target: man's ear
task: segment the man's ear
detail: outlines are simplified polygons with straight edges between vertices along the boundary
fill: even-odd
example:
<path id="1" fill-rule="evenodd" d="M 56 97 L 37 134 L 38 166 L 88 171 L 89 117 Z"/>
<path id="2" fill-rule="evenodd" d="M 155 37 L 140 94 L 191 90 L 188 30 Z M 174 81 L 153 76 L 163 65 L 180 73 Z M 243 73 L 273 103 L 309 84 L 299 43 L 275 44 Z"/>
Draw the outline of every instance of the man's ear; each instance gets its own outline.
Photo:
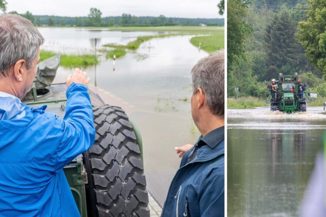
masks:
<path id="1" fill-rule="evenodd" d="M 16 80 L 20 82 L 24 80 L 24 73 L 26 69 L 26 65 L 25 67 L 26 61 L 24 59 L 20 59 L 14 64 L 13 71 L 13 75 Z"/>
<path id="2" fill-rule="evenodd" d="M 197 94 L 196 95 L 198 108 L 200 108 L 204 106 L 205 102 L 205 93 L 202 88 L 198 88 Z"/>

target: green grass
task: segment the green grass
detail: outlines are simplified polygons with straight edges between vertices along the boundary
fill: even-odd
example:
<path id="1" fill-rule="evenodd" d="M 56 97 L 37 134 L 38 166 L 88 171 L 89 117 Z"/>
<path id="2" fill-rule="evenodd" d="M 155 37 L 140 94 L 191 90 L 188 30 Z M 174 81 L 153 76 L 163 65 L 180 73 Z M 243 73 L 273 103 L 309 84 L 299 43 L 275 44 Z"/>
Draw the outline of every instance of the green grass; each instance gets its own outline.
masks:
<path id="1" fill-rule="evenodd" d="M 206 51 L 206 52 L 211 53 L 216 52 L 216 51 L 221 49 L 224 48 L 224 35 L 223 31 L 218 33 L 205 36 L 196 36 L 191 38 L 190 42 L 195 46 Z"/>
<path id="2" fill-rule="evenodd" d="M 209 34 L 202 36 L 196 36 L 192 37 L 190 41 L 193 45 L 202 49 L 209 53 L 212 53 L 223 48 L 224 48 L 224 32 L 223 28 L 211 27 L 122 27 L 114 29 L 121 31 L 146 31 L 144 30 L 153 31 L 165 31 L 171 33 L 159 34 L 160 35 L 140 36 L 134 40 L 125 45 L 117 44 L 107 44 L 103 46 L 108 47 L 121 50 L 137 50 L 141 44 L 147 41 L 157 38 L 161 38 L 177 36 L 182 35 L 188 35 Z M 110 57 L 110 53 L 113 51 L 109 51 L 106 57 Z M 116 58 L 122 58 L 126 53 L 123 54 Z"/>
<path id="3" fill-rule="evenodd" d="M 40 55 L 40 61 L 42 61 L 55 55 L 55 53 L 54 52 L 41 50 Z"/>
<path id="4" fill-rule="evenodd" d="M 316 99 L 308 99 L 307 106 L 307 107 L 312 106 L 312 107 L 317 106 L 323 106 L 323 103 L 326 102 L 326 97 L 319 97 Z"/>
<path id="5" fill-rule="evenodd" d="M 238 98 L 228 98 L 227 100 L 227 104 L 228 108 L 233 109 L 244 109 L 260 107 L 264 106 L 268 106 L 266 102 L 266 100 L 260 98 L 252 97 L 242 97 Z"/>
<path id="6" fill-rule="evenodd" d="M 86 67 L 94 65 L 98 63 L 98 58 L 93 55 L 87 55 L 89 54 L 83 55 L 75 55 L 65 54 L 61 54 L 60 66 L 67 68 L 78 68 L 76 67 L 82 68 L 86 68 Z M 55 55 L 56 53 L 49 51 L 44 51 L 42 50 L 40 54 L 40 59 L 41 61 L 46 59 Z"/>
<path id="7" fill-rule="evenodd" d="M 138 37 L 134 40 L 125 45 L 117 44 L 106 44 L 103 46 L 113 48 L 115 49 L 113 50 L 108 51 L 108 52 L 106 57 L 112 59 L 114 54 L 116 54 L 116 57 L 117 59 L 122 57 L 126 55 L 126 50 L 137 50 L 140 46 L 141 44 L 154 38 L 161 38 L 175 36 L 180 35 L 178 34 L 161 34 L 157 35 L 145 36 L 140 36 Z"/>
<path id="8" fill-rule="evenodd" d="M 120 58 L 126 55 L 126 50 L 122 48 L 116 48 L 116 49 L 109 51 L 108 52 L 106 58 L 109 59 L 113 59 L 114 55 L 116 59 Z"/>
<path id="9" fill-rule="evenodd" d="M 66 68 L 77 68 L 75 67 L 85 68 L 89 66 L 95 65 L 99 62 L 97 57 L 96 57 L 93 55 L 68 55 L 64 54 L 62 55 L 61 56 L 61 60 L 60 65 Z"/>

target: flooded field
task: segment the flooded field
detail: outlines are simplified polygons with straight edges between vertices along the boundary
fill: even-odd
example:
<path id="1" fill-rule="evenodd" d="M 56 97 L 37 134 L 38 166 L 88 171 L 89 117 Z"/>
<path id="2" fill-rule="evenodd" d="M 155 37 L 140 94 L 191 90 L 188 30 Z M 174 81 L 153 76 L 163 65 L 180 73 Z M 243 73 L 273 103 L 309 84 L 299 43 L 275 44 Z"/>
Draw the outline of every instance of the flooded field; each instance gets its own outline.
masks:
<path id="1" fill-rule="evenodd" d="M 298 216 L 298 210 L 303 197 L 304 192 L 314 165 L 316 155 L 321 150 L 322 142 L 322 137 L 325 132 L 326 125 L 326 121 L 323 108 L 311 108 L 305 113 L 287 114 L 270 112 L 268 108 L 262 108 L 243 110 L 228 110 L 228 216 L 237 217 L 243 216 L 247 217 L 290 217 Z"/>
<path id="2" fill-rule="evenodd" d="M 141 133 L 143 138 L 145 171 L 149 190 L 158 202 L 163 205 L 169 185 L 179 165 L 180 161 L 175 152 L 173 147 L 196 141 L 198 133 L 192 121 L 190 112 L 191 80 L 191 68 L 199 59 L 209 55 L 190 44 L 190 36 L 178 36 L 169 38 L 155 39 L 145 43 L 136 51 L 128 54 L 115 62 L 111 60 L 106 60 L 104 56 L 100 56 L 100 63 L 95 67 L 85 69 L 91 79 L 90 83 L 94 86 L 96 80 L 97 86 L 111 93 L 113 101 L 119 101 Z M 43 47 L 55 51 L 65 50 L 78 52 L 91 49 L 89 39 L 94 34 L 104 34 L 101 43 L 125 43 L 141 35 L 155 33 L 129 32 L 110 32 L 106 31 L 98 33 L 86 29 L 78 36 L 80 30 L 70 28 L 62 32 L 55 29 L 41 29 L 46 41 L 51 41 Z M 63 82 L 72 71 L 59 67 L 55 82 Z"/>

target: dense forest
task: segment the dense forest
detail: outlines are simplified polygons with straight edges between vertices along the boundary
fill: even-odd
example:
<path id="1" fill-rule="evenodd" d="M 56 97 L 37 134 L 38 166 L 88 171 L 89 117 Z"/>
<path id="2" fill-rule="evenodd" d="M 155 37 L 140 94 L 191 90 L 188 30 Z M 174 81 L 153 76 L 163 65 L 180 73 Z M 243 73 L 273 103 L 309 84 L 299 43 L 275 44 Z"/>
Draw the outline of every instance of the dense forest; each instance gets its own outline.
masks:
<path id="1" fill-rule="evenodd" d="M 266 97 L 268 93 L 266 86 L 269 81 L 273 78 L 278 78 L 278 74 L 292 75 L 297 72 L 302 80 L 309 86 L 309 91 L 316 92 L 321 96 L 326 96 L 326 85 L 324 81 L 326 76 L 326 1 L 322 0 L 228 0 L 228 92 L 229 97 L 240 96 L 247 96 Z"/>

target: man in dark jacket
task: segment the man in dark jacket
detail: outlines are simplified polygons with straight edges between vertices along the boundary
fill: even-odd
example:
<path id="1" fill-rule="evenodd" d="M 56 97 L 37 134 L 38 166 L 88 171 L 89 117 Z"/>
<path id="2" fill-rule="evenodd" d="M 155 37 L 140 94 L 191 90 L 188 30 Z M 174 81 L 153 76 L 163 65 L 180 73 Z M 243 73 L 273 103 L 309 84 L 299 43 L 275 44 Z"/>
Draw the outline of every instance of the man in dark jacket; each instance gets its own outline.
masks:
<path id="1" fill-rule="evenodd" d="M 93 114 L 87 87 L 88 79 L 82 71 L 76 70 L 74 74 L 67 79 L 67 97 L 66 112 L 63 119 L 58 118 L 55 114 L 46 113 L 46 106 L 31 108 L 20 101 L 31 88 L 37 71 L 37 64 L 39 60 L 40 46 L 43 42 L 43 38 L 37 29 L 27 19 L 14 15 L 1 15 L 0 20 L 0 216 L 6 217 L 11 216 L 35 216 L 76 217 L 80 215 L 69 186 L 63 171 L 63 167 L 79 154 L 86 151 L 94 142 L 95 132 L 93 121 Z"/>
<path id="2" fill-rule="evenodd" d="M 162 217 L 184 217 L 188 216 L 197 217 L 224 217 L 224 52 L 220 52 L 203 59 L 196 64 L 192 70 L 193 94 L 191 99 L 192 117 L 197 127 L 201 134 L 200 138 L 192 148 L 184 153 L 185 149 L 189 148 L 189 144 L 176 150 L 181 156 L 184 152 L 180 167 L 172 181 L 163 209 Z"/>

